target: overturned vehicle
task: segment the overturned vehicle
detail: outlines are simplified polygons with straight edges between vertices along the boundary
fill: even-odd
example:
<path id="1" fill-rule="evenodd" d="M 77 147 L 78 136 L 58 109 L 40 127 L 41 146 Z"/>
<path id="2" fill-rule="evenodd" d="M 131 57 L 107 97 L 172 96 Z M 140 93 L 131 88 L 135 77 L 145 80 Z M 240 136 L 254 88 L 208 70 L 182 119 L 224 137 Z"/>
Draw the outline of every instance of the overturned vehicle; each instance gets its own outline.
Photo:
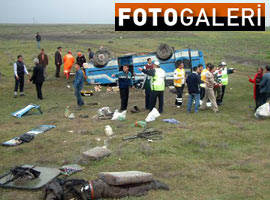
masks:
<path id="1" fill-rule="evenodd" d="M 151 58 L 153 62 L 158 60 L 162 69 L 166 72 L 166 83 L 172 83 L 173 77 L 173 73 L 178 63 L 182 61 L 187 74 L 191 72 L 192 67 L 197 66 L 201 63 L 205 68 L 205 64 L 202 51 L 189 49 L 176 50 L 172 47 L 166 44 L 160 44 L 156 51 L 157 52 L 149 53 L 128 54 L 115 58 L 111 58 L 111 53 L 107 50 L 101 50 L 97 51 L 95 55 L 93 60 L 85 65 L 85 70 L 87 78 L 88 83 L 93 84 L 116 84 L 117 79 L 112 77 L 112 74 L 116 73 L 119 71 L 121 71 L 124 65 L 129 65 L 129 70 L 132 74 L 134 78 L 135 83 L 138 84 L 142 82 L 144 78 L 144 74 L 137 69 L 143 67 L 147 64 L 147 59 Z"/>

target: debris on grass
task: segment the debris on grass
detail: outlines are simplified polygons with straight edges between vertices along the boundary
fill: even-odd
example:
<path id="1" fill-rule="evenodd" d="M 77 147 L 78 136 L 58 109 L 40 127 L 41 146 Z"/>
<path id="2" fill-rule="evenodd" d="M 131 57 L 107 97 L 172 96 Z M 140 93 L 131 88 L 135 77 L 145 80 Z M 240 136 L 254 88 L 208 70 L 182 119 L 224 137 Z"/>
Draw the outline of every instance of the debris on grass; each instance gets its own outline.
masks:
<path id="1" fill-rule="evenodd" d="M 115 121 L 113 120 L 124 121 L 126 118 L 126 112 L 128 111 L 119 112 L 118 109 L 116 110 L 115 111 L 111 120 L 112 120 Z"/>
<path id="2" fill-rule="evenodd" d="M 89 150 L 82 153 L 82 154 L 84 158 L 92 161 L 96 161 L 99 160 L 97 161 L 104 159 L 106 157 L 110 156 L 112 152 L 109 149 L 101 147 L 97 147 L 93 148 Z"/>
<path id="3" fill-rule="evenodd" d="M 104 131 L 105 131 L 105 135 L 108 137 L 110 137 L 114 134 L 112 129 L 110 125 L 106 125 Z"/>
<path id="4" fill-rule="evenodd" d="M 66 175 L 64 176 L 69 176 L 75 173 L 83 170 L 84 168 L 77 164 L 73 164 L 69 165 L 65 165 L 61 167 L 60 168 L 61 174 Z"/>
<path id="5" fill-rule="evenodd" d="M 40 107 L 39 105 L 31 104 L 29 105 L 24 108 L 13 113 L 11 114 L 15 117 L 20 118 L 28 113 L 29 113 L 30 110 L 34 109 L 34 108 L 38 110 L 40 114 L 44 113 L 42 112 Z"/>
<path id="6" fill-rule="evenodd" d="M 163 123 L 164 122 L 172 124 L 177 124 L 181 123 L 177 120 L 173 118 L 169 119 L 163 119 Z"/>
<path id="7" fill-rule="evenodd" d="M 145 120 L 147 122 L 151 122 L 156 120 L 156 117 L 157 119 L 160 115 L 160 114 L 156 108 L 152 108 L 154 109 L 150 112 Z"/>

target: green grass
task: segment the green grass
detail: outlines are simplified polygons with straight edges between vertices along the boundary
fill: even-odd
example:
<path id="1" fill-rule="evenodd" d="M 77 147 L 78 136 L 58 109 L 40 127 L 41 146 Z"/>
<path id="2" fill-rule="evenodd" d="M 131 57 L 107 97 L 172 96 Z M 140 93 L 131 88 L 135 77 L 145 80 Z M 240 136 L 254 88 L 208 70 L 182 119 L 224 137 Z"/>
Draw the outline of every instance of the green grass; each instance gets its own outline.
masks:
<path id="1" fill-rule="evenodd" d="M 270 32 L 212 32 L 114 32 L 112 26 L 65 25 L 53 26 L 32 26 L 0 25 L 0 70 L 3 75 L 0 81 L 0 141 L 4 141 L 27 131 L 41 124 L 52 124 L 58 127 L 35 138 L 31 143 L 9 148 L 0 146 L 0 174 L 17 165 L 26 164 L 33 164 L 52 167 L 59 167 L 64 164 L 77 162 L 82 152 L 96 146 L 102 146 L 105 139 L 104 128 L 107 124 L 112 126 L 115 136 L 109 143 L 109 148 L 114 152 L 111 156 L 99 162 L 94 162 L 84 165 L 85 170 L 74 175 L 70 178 L 95 179 L 99 171 L 114 171 L 139 170 L 153 173 L 155 177 L 169 184 L 171 188 L 171 192 L 152 191 L 147 196 L 135 199 L 212 200 L 239 200 L 270 199 L 269 187 L 270 149 L 269 120 L 256 120 L 253 115 L 253 110 L 250 105 L 254 106 L 252 84 L 248 83 L 247 75 L 254 75 L 256 68 L 270 62 Z M 85 52 L 89 46 L 95 50 L 102 44 L 116 55 L 132 52 L 153 52 L 160 42 L 166 42 L 177 49 L 190 48 L 202 50 L 205 56 L 205 61 L 217 64 L 220 60 L 226 60 L 229 66 L 237 69 L 237 73 L 230 75 L 230 81 L 225 98 L 225 102 L 217 115 L 209 111 L 201 111 L 198 115 L 186 114 L 184 107 L 177 111 L 173 105 L 175 96 L 166 90 L 165 97 L 165 112 L 158 120 L 148 125 L 163 131 L 164 139 L 150 143 L 140 139 L 128 142 L 123 142 L 122 137 L 135 134 L 141 128 L 132 128 L 131 124 L 137 120 L 143 120 L 147 115 L 147 111 L 137 114 L 127 113 L 127 120 L 123 122 L 99 121 L 93 118 L 99 108 L 107 105 L 113 110 L 119 108 L 120 101 L 118 93 L 106 93 L 105 89 L 100 93 L 95 93 L 94 97 L 83 98 L 88 102 L 99 102 L 100 106 L 86 107 L 81 111 L 75 111 L 76 102 L 73 89 L 67 89 L 62 71 L 60 80 L 54 79 L 54 53 L 58 45 L 63 46 L 65 52 L 70 49 L 74 52 L 78 50 Z M 18 54 L 23 54 L 27 67 L 31 68 L 33 59 L 39 52 L 36 47 L 34 36 L 38 30 L 43 37 L 42 46 L 49 55 L 49 80 L 44 83 L 43 90 L 45 100 L 37 101 L 34 85 L 29 83 L 25 85 L 25 97 L 14 99 L 13 94 L 14 81 L 13 74 L 13 64 Z M 42 191 L 0 190 L 0 199 L 6 200 L 21 199 L 42 199 Z M 20 119 L 12 117 L 11 113 L 31 103 L 35 103 L 41 106 L 45 114 L 26 116 Z M 142 90 L 131 90 L 129 108 L 134 105 L 144 108 L 144 95 Z M 73 121 L 63 117 L 66 106 L 70 106 L 76 117 Z M 175 118 L 180 121 L 180 125 L 172 125 L 161 122 L 166 118 Z M 91 117 L 85 119 L 79 118 L 79 114 L 87 114 Z M 77 130 L 88 130 L 89 134 L 78 134 Z M 57 106 L 57 108 L 49 112 L 50 108 Z M 100 143 L 95 138 L 101 138 Z"/>

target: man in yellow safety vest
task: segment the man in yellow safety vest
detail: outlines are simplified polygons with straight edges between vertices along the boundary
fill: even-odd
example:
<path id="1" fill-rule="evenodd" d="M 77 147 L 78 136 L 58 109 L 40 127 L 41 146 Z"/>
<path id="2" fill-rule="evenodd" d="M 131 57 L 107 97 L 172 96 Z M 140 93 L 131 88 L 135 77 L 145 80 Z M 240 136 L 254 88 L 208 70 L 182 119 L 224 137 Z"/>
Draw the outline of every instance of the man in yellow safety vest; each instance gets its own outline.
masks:
<path id="1" fill-rule="evenodd" d="M 231 74 L 235 72 L 235 69 L 233 68 L 227 68 L 227 66 L 226 61 L 225 63 L 224 61 L 220 63 L 220 65 L 222 68 L 221 85 L 222 83 L 222 93 L 219 103 L 220 106 L 222 104 L 224 95 L 225 93 L 226 87 L 228 84 L 228 74 Z"/>
<path id="2" fill-rule="evenodd" d="M 185 73 L 184 64 L 181 60 L 178 64 L 177 68 L 174 72 L 174 85 L 176 89 L 177 94 L 176 95 L 175 105 L 176 105 L 179 109 L 182 104 L 182 94 L 184 89 L 185 83 Z"/>
<path id="3" fill-rule="evenodd" d="M 166 74 L 164 70 L 160 68 L 160 64 L 159 61 L 155 61 L 154 64 L 154 68 L 152 69 L 147 70 L 145 69 L 139 68 L 139 70 L 148 75 L 151 76 L 150 82 L 151 88 L 150 106 L 150 111 L 155 107 L 157 100 L 158 97 L 159 101 L 159 113 L 162 113 L 163 111 L 164 97 L 165 84 L 165 80 Z"/>

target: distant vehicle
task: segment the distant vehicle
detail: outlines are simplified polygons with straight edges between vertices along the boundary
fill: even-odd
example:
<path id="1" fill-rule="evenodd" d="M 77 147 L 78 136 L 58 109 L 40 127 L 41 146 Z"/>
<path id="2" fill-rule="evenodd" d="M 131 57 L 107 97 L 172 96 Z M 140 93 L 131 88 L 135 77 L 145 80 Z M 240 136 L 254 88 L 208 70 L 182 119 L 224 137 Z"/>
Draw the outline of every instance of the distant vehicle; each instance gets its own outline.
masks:
<path id="1" fill-rule="evenodd" d="M 143 81 L 144 77 L 143 73 L 138 70 L 139 67 L 144 67 L 147 63 L 147 59 L 151 58 L 154 63 L 157 59 L 160 63 L 161 68 L 165 70 L 166 74 L 166 82 L 172 83 L 173 77 L 173 73 L 177 66 L 180 61 L 184 62 L 185 69 L 187 74 L 191 72 L 192 67 L 201 64 L 205 67 L 205 64 L 202 52 L 198 50 L 186 49 L 179 50 L 175 50 L 166 44 L 161 44 L 154 53 L 138 54 L 128 54 L 121 56 L 117 58 L 110 58 L 110 52 L 106 50 L 99 50 L 95 55 L 93 61 L 88 63 L 85 67 L 86 74 L 88 83 L 93 84 L 116 84 L 117 78 L 112 78 L 112 74 L 116 73 L 122 69 L 124 65 L 128 65 L 129 69 L 133 76 L 136 83 L 139 83 Z"/>

